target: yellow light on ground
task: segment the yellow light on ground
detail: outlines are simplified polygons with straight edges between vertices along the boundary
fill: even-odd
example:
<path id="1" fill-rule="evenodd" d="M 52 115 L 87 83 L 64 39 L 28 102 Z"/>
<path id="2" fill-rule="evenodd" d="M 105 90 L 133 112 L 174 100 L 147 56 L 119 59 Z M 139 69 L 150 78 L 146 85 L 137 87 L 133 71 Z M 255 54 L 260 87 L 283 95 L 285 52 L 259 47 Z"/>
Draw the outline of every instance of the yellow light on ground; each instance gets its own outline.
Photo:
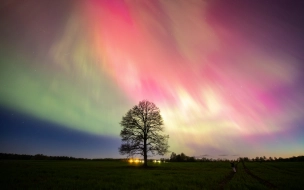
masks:
<path id="1" fill-rule="evenodd" d="M 136 159 L 131 159 L 127 161 L 130 163 L 144 163 L 144 160 Z"/>

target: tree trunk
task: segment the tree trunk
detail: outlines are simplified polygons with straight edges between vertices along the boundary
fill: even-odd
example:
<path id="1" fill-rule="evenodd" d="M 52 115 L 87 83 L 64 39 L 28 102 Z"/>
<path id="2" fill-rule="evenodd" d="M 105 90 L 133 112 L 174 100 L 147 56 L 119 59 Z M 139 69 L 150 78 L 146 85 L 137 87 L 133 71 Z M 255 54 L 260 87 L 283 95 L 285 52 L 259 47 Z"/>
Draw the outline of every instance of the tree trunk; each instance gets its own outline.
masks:
<path id="1" fill-rule="evenodd" d="M 148 136 L 144 135 L 144 167 L 145 167 L 149 166 L 147 164 L 147 147 L 146 140 L 147 142 L 147 137 Z"/>

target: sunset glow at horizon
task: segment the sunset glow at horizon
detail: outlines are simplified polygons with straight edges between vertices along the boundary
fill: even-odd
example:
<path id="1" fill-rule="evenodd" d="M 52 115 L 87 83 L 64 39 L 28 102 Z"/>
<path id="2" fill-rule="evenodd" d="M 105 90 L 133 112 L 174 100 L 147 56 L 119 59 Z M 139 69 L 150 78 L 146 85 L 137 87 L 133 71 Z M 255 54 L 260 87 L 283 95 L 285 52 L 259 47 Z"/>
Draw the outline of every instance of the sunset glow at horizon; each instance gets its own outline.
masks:
<path id="1" fill-rule="evenodd" d="M 277 156 L 287 157 L 303 155 L 304 141 L 304 125 L 303 55 L 301 51 L 304 43 L 302 32 L 304 28 L 295 10 L 293 15 L 286 11 L 283 4 L 272 5 L 265 2 L 240 1 L 210 1 L 206 0 L 176 1 L 162 0 L 148 1 L 116 0 L 68 1 L 62 4 L 49 1 L 39 3 L 33 0 L 25 3 L 5 3 L 6 10 L 1 19 L 1 28 L 5 29 L 1 37 L 0 105 L 4 109 L 10 109 L 43 121 L 85 134 L 110 137 L 119 140 L 120 127 L 119 123 L 123 115 L 141 100 L 151 101 L 160 109 L 165 125 L 165 131 L 169 136 L 170 151 L 191 156 L 199 156 L 204 154 L 215 157 L 222 155 L 232 157 L 232 155 L 252 157 L 259 156 Z M 100 154 L 93 154 L 102 157 L 119 157 L 118 150 L 107 151 L 105 147 Z M 0 151 L 19 151 L 23 148 L 11 148 L 8 140 L 3 142 Z M 1 130 L 5 131 L 9 127 L 3 121 Z M 10 139 L 17 144 L 12 131 Z M 35 148 L 30 146 L 30 152 L 35 152 Z M 277 14 L 283 18 L 277 19 Z"/>

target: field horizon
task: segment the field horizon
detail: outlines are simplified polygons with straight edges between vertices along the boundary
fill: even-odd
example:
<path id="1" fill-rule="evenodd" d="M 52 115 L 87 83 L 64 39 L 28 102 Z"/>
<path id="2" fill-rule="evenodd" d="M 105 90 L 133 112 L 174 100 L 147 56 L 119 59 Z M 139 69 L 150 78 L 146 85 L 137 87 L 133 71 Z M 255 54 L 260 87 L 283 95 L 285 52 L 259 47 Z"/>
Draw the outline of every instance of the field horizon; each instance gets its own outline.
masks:
<path id="1" fill-rule="evenodd" d="M 304 162 L 236 162 L 236 173 L 233 172 L 229 161 L 205 162 L 176 162 L 156 163 L 150 162 L 147 169 L 140 164 L 130 163 L 125 161 L 113 160 L 94 160 L 73 160 L 0 160 L 0 182 L 2 185 L 2 189 L 100 189 L 301 189 L 304 184 L 301 176 L 304 176 Z"/>
<path id="2" fill-rule="evenodd" d="M 53 156 L 41 154 L 35 154 L 33 155 L 27 154 L 5 153 L 0 153 L 0 160 L 31 160 L 29 159 L 36 160 L 118 160 L 139 159 L 139 160 L 143 159 L 141 156 L 125 157 L 116 158 L 110 157 L 88 158 L 82 157 L 76 157 L 59 155 Z M 272 157 L 258 156 L 250 158 L 248 157 L 242 157 L 240 156 L 233 159 L 229 159 L 224 157 L 220 158 L 214 158 L 207 156 L 201 156 L 197 157 L 193 156 L 189 157 L 190 156 L 185 155 L 185 160 L 179 160 L 182 161 L 188 162 L 199 161 L 236 161 L 240 160 L 251 161 L 304 161 L 304 156 L 302 155 L 295 156 L 282 158 L 283 157 Z M 154 157 L 152 156 L 147 159 L 151 161 L 156 160 L 160 160 L 178 162 L 180 161 L 170 159 L 170 157 Z"/>

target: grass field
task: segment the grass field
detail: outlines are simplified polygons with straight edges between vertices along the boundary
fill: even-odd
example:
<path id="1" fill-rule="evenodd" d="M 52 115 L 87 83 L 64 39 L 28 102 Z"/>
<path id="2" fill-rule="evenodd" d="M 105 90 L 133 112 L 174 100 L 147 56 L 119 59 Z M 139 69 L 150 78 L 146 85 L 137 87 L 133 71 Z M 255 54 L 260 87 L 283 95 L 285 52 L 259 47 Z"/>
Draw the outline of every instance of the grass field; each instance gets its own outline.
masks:
<path id="1" fill-rule="evenodd" d="M 146 169 L 138 165 L 120 161 L 33 161 L 2 161 L 0 163 L 0 189 L 101 189 L 303 189 L 304 185 L 304 162 L 263 162 L 265 163 L 253 162 L 239 163 L 237 166 L 237 173 L 233 173 L 228 162 L 203 162 L 181 163 L 149 163 L 150 167 Z"/>

